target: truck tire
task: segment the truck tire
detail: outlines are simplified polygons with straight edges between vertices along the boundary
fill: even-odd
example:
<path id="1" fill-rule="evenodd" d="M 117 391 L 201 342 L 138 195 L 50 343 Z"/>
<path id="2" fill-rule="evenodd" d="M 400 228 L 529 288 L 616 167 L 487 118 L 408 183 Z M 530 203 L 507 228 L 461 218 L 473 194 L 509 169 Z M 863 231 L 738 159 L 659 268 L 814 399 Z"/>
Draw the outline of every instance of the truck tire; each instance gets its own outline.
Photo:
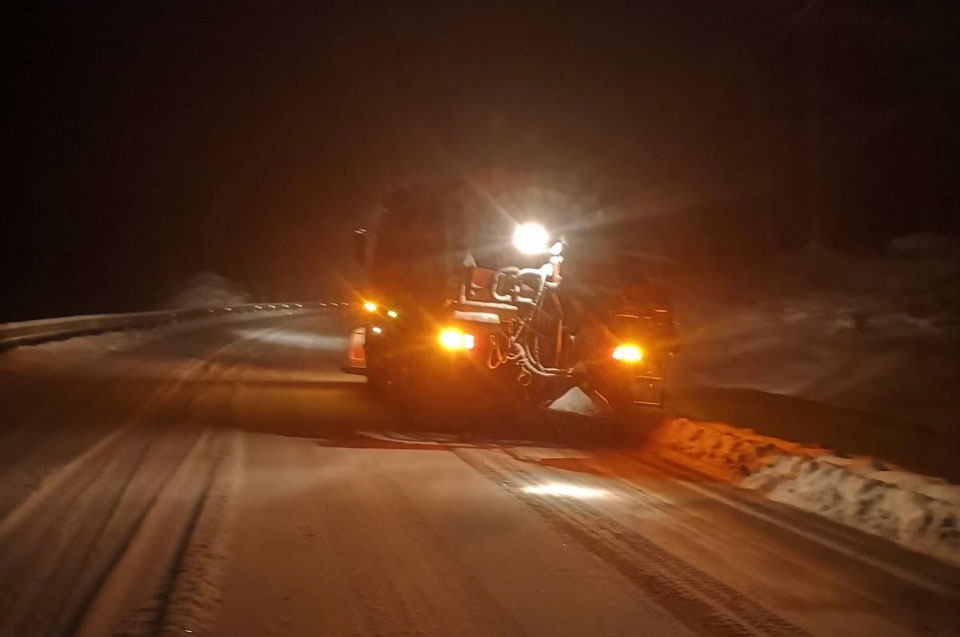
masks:
<path id="1" fill-rule="evenodd" d="M 378 396 L 382 397 L 386 394 L 389 384 L 389 376 L 386 369 L 378 365 L 368 366 L 367 373 L 367 385 L 372 392 Z"/>

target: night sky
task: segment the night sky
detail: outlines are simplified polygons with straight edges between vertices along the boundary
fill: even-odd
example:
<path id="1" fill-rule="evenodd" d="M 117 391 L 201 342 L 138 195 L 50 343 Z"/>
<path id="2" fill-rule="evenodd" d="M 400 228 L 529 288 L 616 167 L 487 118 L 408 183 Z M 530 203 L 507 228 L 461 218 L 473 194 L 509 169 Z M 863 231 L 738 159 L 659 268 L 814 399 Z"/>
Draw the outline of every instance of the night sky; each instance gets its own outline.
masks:
<path id="1" fill-rule="evenodd" d="M 831 248 L 878 252 L 890 238 L 909 232 L 956 232 L 960 195 L 960 32 L 956 2 L 773 2 L 508 3 L 199 3 L 29 3 L 3 9 L 6 74 L 2 321 L 74 313 L 153 309 L 200 269 L 225 274 L 265 301 L 340 297 L 348 235 L 395 185 L 446 177 L 479 165 L 575 175 L 644 218 L 676 219 L 680 230 L 722 222 L 732 236 L 763 227 L 756 240 L 772 251 L 796 249 L 815 236 Z"/>

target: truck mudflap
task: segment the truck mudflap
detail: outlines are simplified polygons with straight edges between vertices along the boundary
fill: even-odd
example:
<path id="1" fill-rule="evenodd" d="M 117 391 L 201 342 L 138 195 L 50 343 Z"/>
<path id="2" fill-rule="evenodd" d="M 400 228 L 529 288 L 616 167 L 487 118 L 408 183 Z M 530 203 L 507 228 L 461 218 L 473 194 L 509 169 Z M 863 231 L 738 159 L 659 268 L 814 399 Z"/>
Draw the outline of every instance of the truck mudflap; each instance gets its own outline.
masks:
<path id="1" fill-rule="evenodd" d="M 656 376 L 637 376 L 631 379 L 630 388 L 630 393 L 633 404 L 651 406 L 662 407 L 664 400 L 664 378 Z"/>

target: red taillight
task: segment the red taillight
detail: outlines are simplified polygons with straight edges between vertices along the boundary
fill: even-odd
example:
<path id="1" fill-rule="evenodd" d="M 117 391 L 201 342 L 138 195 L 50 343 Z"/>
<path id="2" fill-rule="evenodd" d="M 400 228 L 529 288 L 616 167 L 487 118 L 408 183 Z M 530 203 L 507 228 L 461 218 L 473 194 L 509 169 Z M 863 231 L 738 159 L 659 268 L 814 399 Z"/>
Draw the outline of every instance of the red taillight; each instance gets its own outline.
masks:
<path id="1" fill-rule="evenodd" d="M 363 327 L 353 329 L 349 338 L 348 356 L 351 367 L 362 368 L 366 368 L 365 349 L 365 331 Z"/>

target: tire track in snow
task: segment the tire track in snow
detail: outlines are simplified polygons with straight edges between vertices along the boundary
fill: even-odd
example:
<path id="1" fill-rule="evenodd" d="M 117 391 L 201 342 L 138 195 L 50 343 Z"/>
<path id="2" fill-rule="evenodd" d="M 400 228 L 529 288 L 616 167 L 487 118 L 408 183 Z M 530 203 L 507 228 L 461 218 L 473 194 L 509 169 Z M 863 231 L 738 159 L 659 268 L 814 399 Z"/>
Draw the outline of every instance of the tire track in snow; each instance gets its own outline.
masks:
<path id="1" fill-rule="evenodd" d="M 182 430 L 175 434 L 164 425 L 155 425 L 148 430 L 132 429 L 90 457 L 71 482 L 51 495 L 31 516 L 24 519 L 15 533 L 2 539 L 7 549 L 0 563 L 0 573 L 7 582 L 16 584 L 4 592 L 3 619 L 0 633 L 19 634 L 62 633 L 69 628 L 125 548 L 154 501 L 158 492 L 198 442 L 201 434 Z"/>
<path id="2" fill-rule="evenodd" d="M 78 635 L 98 635 L 108 632 L 126 635 L 154 635 L 193 632 L 209 618 L 211 598 L 216 596 L 218 556 L 208 549 L 224 539 L 223 517 L 231 495 L 229 482 L 237 480 L 242 453 L 239 429 L 227 429 L 240 423 L 235 403 L 237 385 L 229 385 L 227 399 L 213 395 L 214 407 L 198 405 L 193 419 L 203 421 L 219 407 L 227 407 L 230 417 L 216 420 L 215 426 L 206 428 L 206 446 L 169 481 L 139 530 L 133 546 L 123 554 L 82 621 Z M 218 379 L 241 382 L 245 355 L 258 346 L 256 338 L 287 329 L 282 326 L 260 330 L 248 338 L 237 340 L 203 363 L 203 371 L 209 373 L 215 364 Z M 220 357 L 229 354 L 233 364 L 224 365 Z M 238 366 L 241 373 L 239 378 L 232 373 Z M 144 564 L 144 554 L 153 562 Z M 212 394 L 202 393 L 199 397 L 210 398 Z M 219 500 L 211 506 L 211 499 Z"/>
<path id="3" fill-rule="evenodd" d="M 711 635 L 805 635 L 805 631 L 764 608 L 738 591 L 678 558 L 635 531 L 607 517 L 572 498 L 554 499 L 531 496 L 522 487 L 539 485 L 537 479 L 502 452 L 496 455 L 472 453 L 465 449 L 451 448 L 451 452 L 482 475 L 509 492 L 620 572 L 649 597 L 694 631 Z"/>
<path id="4" fill-rule="evenodd" d="M 850 559 L 868 566 L 885 575 L 890 576 L 939 596 L 955 600 L 960 599 L 954 580 L 956 571 L 939 563 L 927 564 L 925 568 L 909 568 L 891 559 L 889 554 L 877 551 L 875 537 L 858 530 L 783 504 L 756 499 L 737 498 L 730 493 L 711 485 L 704 475 L 668 459 L 645 453 L 619 453 L 624 458 L 672 481 L 677 487 L 707 498 L 803 539 L 817 544 Z M 629 478 L 595 464 L 590 465 L 598 472 L 632 483 Z"/>
<path id="5" fill-rule="evenodd" d="M 104 572 L 98 585 L 89 587 L 86 601 L 73 618 L 68 633 L 82 635 L 117 633 L 118 620 L 116 615 L 121 614 L 144 589 L 161 587 L 153 583 L 158 580 L 161 584 L 168 580 L 169 564 L 176 561 L 170 556 L 182 542 L 189 528 L 189 516 L 202 498 L 204 488 L 203 475 L 211 470 L 208 456 L 216 446 L 216 433 L 206 430 L 168 481 L 162 485 L 137 524 L 129 530 L 129 535 L 121 550 L 114 553 L 114 560 Z"/>
<path id="6" fill-rule="evenodd" d="M 0 635 L 45 634 L 66 634 L 78 629 L 105 581 L 129 549 L 132 542 L 163 491 L 201 443 L 205 429 L 181 421 L 197 395 L 183 395 L 185 384 L 204 373 L 213 361 L 237 345 L 251 340 L 249 336 L 209 352 L 188 376 L 166 384 L 133 417 L 92 448 L 45 481 L 38 490 L 0 523 Z M 189 542 L 189 533 L 181 537 L 181 542 Z M 277 329 L 267 327 L 256 335 Z"/>
<path id="7" fill-rule="evenodd" d="M 390 520 L 403 520 L 416 536 L 427 540 L 419 544 L 408 544 L 401 549 L 416 551 L 422 564 L 429 568 L 432 581 L 441 582 L 440 587 L 445 593 L 444 597 L 432 600 L 428 589 L 422 586 L 413 591 L 425 605 L 436 604 L 432 617 L 441 618 L 444 614 L 439 610 L 445 605 L 455 605 L 459 611 L 452 620 L 434 625 L 431 632 L 438 634 L 482 635 L 487 634 L 507 635 L 524 633 L 523 628 L 508 611 L 483 585 L 465 563 L 459 559 L 450 545 L 418 508 L 416 500 L 393 479 L 388 475 L 380 475 L 378 481 L 386 492 L 390 492 L 391 513 Z M 409 582 L 421 581 L 417 578 L 406 577 L 397 582 L 409 589 Z M 417 625 L 411 622 L 411 630 Z"/>
<path id="8" fill-rule="evenodd" d="M 285 321 L 281 326 L 258 331 L 239 343 L 229 351 L 231 362 L 226 365 L 217 359 L 218 383 L 228 387 L 229 395 L 216 403 L 227 412 L 219 414 L 218 424 L 229 426 L 229 430 L 218 428 L 211 461 L 202 469 L 207 478 L 196 478 L 195 483 L 203 482 L 202 491 L 194 498 L 188 521 L 179 525 L 183 530 L 173 556 L 166 561 L 160 583 L 154 587 L 154 596 L 143 606 L 129 616 L 120 629 L 125 635 L 209 633 L 220 611 L 224 570 L 228 557 L 227 551 L 234 528 L 239 490 L 242 486 L 246 453 L 245 446 L 243 415 L 238 402 L 245 382 L 252 371 L 248 363 L 256 360 L 258 350 L 269 349 L 271 339 L 315 318 L 298 316 Z M 262 376 L 264 370 L 257 370 L 258 378 Z"/>

